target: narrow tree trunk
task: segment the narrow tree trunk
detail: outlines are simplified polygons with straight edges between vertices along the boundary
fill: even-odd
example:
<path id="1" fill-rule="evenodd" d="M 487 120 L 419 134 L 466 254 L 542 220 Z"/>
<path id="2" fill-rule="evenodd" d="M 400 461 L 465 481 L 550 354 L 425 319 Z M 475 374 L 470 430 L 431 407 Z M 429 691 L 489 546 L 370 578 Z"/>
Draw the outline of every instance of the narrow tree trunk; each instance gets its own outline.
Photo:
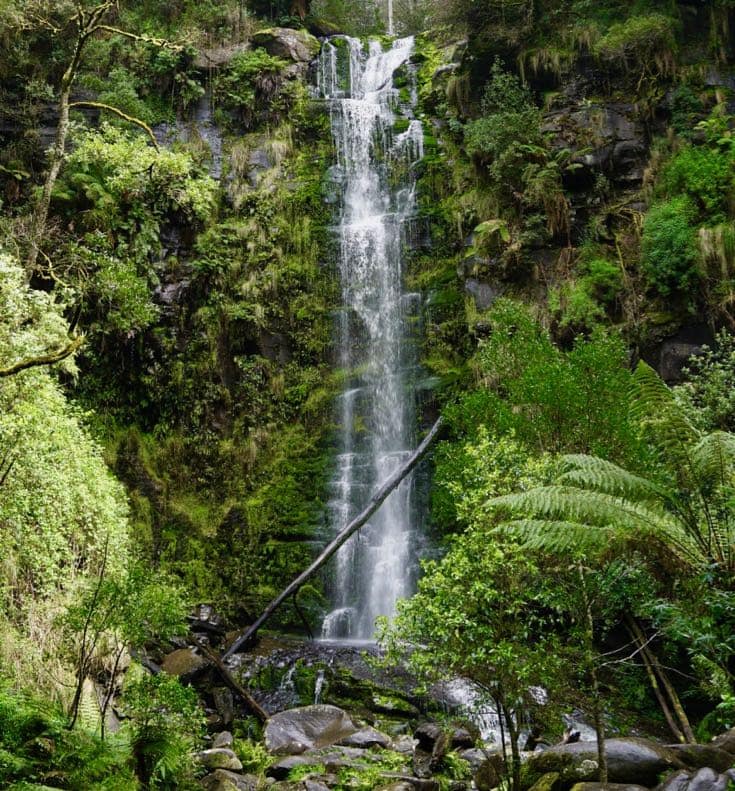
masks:
<path id="1" fill-rule="evenodd" d="M 652 689 L 672 733 L 678 742 L 685 743 L 686 741 L 684 734 L 676 723 L 670 708 L 660 688 L 657 678 L 646 653 L 628 624 L 625 625 L 634 643 L 639 649 L 640 656 Z"/>
<path id="2" fill-rule="evenodd" d="M 608 770 L 605 743 L 605 730 L 600 691 L 594 648 L 594 620 L 583 567 L 580 562 L 577 569 L 583 598 L 585 628 L 584 632 L 585 659 L 593 693 L 593 717 L 597 743 L 598 765 L 598 782 L 604 786 L 608 781 Z"/>
<path id="3" fill-rule="evenodd" d="M 646 644 L 645 634 L 633 616 L 628 616 L 627 621 L 641 648 L 641 652 L 648 661 L 661 683 L 670 701 L 674 712 L 678 720 L 687 743 L 693 744 L 697 743 L 693 730 L 676 691 L 654 653 Z"/>
<path id="4" fill-rule="evenodd" d="M 237 638 L 223 655 L 223 659 L 228 658 L 242 646 L 248 644 L 263 625 L 286 599 L 295 594 L 337 551 L 347 540 L 369 520 L 388 496 L 403 480 L 423 458 L 439 435 L 442 428 L 442 418 L 439 417 L 427 435 L 410 458 L 385 481 L 371 498 L 365 509 L 346 526 L 327 546 L 311 565 L 281 592 L 266 608 L 260 617 Z"/>
<path id="5" fill-rule="evenodd" d="M 520 774 L 521 764 L 519 745 L 519 730 L 514 719 L 513 713 L 506 705 L 502 705 L 503 718 L 505 721 L 509 736 L 511 748 L 511 770 L 510 774 L 511 782 L 511 788 L 515 791 L 521 791 L 521 778 Z"/>

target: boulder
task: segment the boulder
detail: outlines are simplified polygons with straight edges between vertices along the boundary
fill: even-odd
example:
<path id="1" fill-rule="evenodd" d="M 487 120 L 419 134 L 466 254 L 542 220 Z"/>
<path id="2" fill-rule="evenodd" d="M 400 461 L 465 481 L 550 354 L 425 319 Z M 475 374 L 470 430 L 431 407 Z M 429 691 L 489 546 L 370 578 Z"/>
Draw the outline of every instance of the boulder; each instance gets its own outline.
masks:
<path id="1" fill-rule="evenodd" d="M 208 775 L 200 781 L 206 791 L 257 791 L 258 785 L 258 778 L 253 775 L 242 775 L 222 769 L 218 769 L 212 774 Z"/>
<path id="2" fill-rule="evenodd" d="M 231 748 L 233 744 L 233 735 L 228 731 L 224 731 L 217 734 L 214 738 L 212 747 L 216 748 Z"/>
<path id="3" fill-rule="evenodd" d="M 205 766 L 210 769 L 222 769 L 238 771 L 242 769 L 242 764 L 234 752 L 228 748 L 211 748 L 195 754 L 199 761 Z"/>
<path id="4" fill-rule="evenodd" d="M 696 769 L 706 767 L 710 767 L 718 772 L 723 772 L 732 767 L 735 762 L 735 756 L 713 744 L 676 744 L 668 746 L 675 752 L 685 766 Z"/>
<path id="5" fill-rule="evenodd" d="M 297 30 L 286 28 L 275 27 L 257 32 L 252 39 L 253 46 L 265 49 L 268 54 L 298 63 L 308 63 L 316 57 L 320 50 L 320 42 L 305 30 Z"/>
<path id="6" fill-rule="evenodd" d="M 729 784 L 729 778 L 723 774 L 719 774 L 709 767 L 705 767 L 698 770 L 691 778 L 688 784 L 687 791 L 726 791 Z"/>
<path id="7" fill-rule="evenodd" d="M 270 753 L 278 755 L 296 755 L 311 749 L 316 749 L 329 746 L 357 732 L 358 728 L 353 723 L 345 711 L 335 706 L 320 704 L 282 711 L 274 715 L 268 720 L 265 730 L 265 744 Z"/>
<path id="8" fill-rule="evenodd" d="M 631 737 L 605 740 L 606 747 L 609 781 L 613 783 L 632 783 L 655 786 L 659 774 L 673 768 L 682 768 L 683 764 L 674 752 L 667 747 L 645 739 Z M 550 772 L 559 772 L 563 782 L 576 782 L 595 781 L 597 773 L 597 746 L 595 742 L 577 742 L 569 744 L 557 745 L 543 752 L 531 755 L 524 768 L 526 776 L 531 780 L 530 785 L 541 775 Z"/>
<path id="9" fill-rule="evenodd" d="M 687 790 L 691 774 L 688 771 L 680 770 L 671 775 L 667 778 L 659 785 L 657 787 L 657 791 L 685 791 Z"/>
<path id="10" fill-rule="evenodd" d="M 485 759 L 475 771 L 473 777 L 474 783 L 479 791 L 490 791 L 500 785 L 503 776 L 504 762 L 501 754 L 497 753 L 487 756 Z M 537 791 L 552 791 L 552 786 L 537 789 Z"/>
<path id="11" fill-rule="evenodd" d="M 329 787 L 322 782 L 318 780 L 308 778 L 304 780 L 304 791 L 329 791 Z"/>
<path id="12" fill-rule="evenodd" d="M 413 735 L 418 743 L 417 747 L 428 753 L 432 753 L 436 743 L 444 734 L 442 727 L 438 723 L 432 722 L 422 723 L 415 731 Z"/>
<path id="13" fill-rule="evenodd" d="M 735 727 L 718 736 L 711 742 L 711 745 L 734 755 L 735 755 Z"/>
<path id="14" fill-rule="evenodd" d="M 450 742 L 452 749 L 470 749 L 474 747 L 476 740 L 467 728 L 459 727 L 453 730 L 450 735 Z"/>
<path id="15" fill-rule="evenodd" d="M 385 734 L 371 727 L 365 727 L 339 741 L 338 744 L 343 746 L 354 747 L 365 749 L 376 746 L 385 749 L 389 748 L 392 743 L 391 738 Z"/>
<path id="16" fill-rule="evenodd" d="M 208 665 L 208 661 L 202 656 L 197 653 L 193 647 L 178 649 L 166 655 L 162 663 L 162 670 L 170 675 L 178 676 L 181 681 L 189 681 L 200 672 Z"/>

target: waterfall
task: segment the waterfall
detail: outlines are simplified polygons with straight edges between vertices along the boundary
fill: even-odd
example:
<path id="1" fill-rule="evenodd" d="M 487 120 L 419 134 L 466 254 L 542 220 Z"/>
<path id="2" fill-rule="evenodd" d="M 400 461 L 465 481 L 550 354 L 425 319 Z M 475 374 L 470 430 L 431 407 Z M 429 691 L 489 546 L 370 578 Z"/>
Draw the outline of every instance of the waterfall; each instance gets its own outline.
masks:
<path id="1" fill-rule="evenodd" d="M 393 472 L 415 445 L 415 395 L 413 382 L 417 362 L 412 335 L 418 317 L 419 299 L 403 290 L 403 249 L 407 241 L 406 228 L 415 211 L 415 166 L 423 154 L 422 124 L 413 117 L 416 89 L 399 91 L 393 87 L 394 72 L 403 66 L 407 85 L 411 84 L 413 38 L 399 39 L 385 53 L 377 41 L 371 41 L 366 54 L 361 41 L 346 37 L 323 45 L 318 74 L 320 93 L 329 103 L 337 161 L 330 174 L 342 197 L 339 223 L 336 229 L 343 307 L 339 315 L 337 331 L 339 364 L 346 377 L 345 388 L 338 400 L 339 445 L 328 508 L 331 527 L 336 533 L 361 509 L 373 489 Z M 415 578 L 420 535 L 413 483 L 410 477 L 389 497 L 360 534 L 345 544 L 338 553 L 331 594 L 334 608 L 324 620 L 322 633 L 325 638 L 371 639 L 377 615 L 393 615 L 397 599 L 411 594 Z"/>

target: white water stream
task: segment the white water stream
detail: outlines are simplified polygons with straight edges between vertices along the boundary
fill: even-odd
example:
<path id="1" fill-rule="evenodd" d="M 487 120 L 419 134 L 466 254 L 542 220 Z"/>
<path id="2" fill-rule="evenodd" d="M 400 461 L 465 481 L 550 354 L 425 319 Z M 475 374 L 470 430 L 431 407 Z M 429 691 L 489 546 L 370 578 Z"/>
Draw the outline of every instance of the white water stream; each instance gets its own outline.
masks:
<path id="1" fill-rule="evenodd" d="M 347 379 L 338 404 L 339 445 L 329 507 L 330 526 L 336 533 L 363 507 L 372 490 L 390 475 L 415 446 L 415 395 L 413 385 L 416 363 L 411 335 L 417 318 L 418 301 L 403 290 L 403 249 L 406 242 L 406 227 L 415 210 L 415 179 L 413 166 L 423 155 L 422 123 L 412 117 L 416 89 L 401 94 L 393 86 L 393 73 L 404 65 L 409 78 L 413 38 L 399 39 L 386 51 L 374 40 L 366 53 L 360 40 L 342 37 L 323 46 L 319 68 L 319 90 L 330 106 L 332 132 L 337 152 L 337 163 L 331 173 L 342 198 L 337 235 L 343 307 L 338 322 L 339 363 Z M 410 477 L 390 496 L 364 529 L 339 550 L 331 589 L 334 608 L 325 618 L 322 631 L 324 638 L 370 639 L 373 635 L 375 617 L 394 614 L 396 599 L 412 594 L 415 577 L 418 535 L 413 483 Z M 396 132 L 396 119 L 403 120 Z"/>

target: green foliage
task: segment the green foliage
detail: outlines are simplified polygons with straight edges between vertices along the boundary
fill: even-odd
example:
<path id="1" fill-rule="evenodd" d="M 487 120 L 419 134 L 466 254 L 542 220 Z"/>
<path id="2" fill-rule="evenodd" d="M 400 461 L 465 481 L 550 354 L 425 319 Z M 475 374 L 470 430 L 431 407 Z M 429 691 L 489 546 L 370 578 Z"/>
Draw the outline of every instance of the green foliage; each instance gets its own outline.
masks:
<path id="1" fill-rule="evenodd" d="M 520 192 L 523 185 L 523 172 L 530 158 L 538 152 L 543 153 L 543 138 L 540 131 L 541 115 L 533 103 L 529 92 L 520 83 L 517 77 L 504 71 L 499 61 L 495 61 L 491 73 L 491 77 L 485 89 L 482 105 L 483 116 L 467 124 L 465 128 L 465 146 L 468 154 L 476 160 L 487 172 L 494 186 L 506 201 L 514 202 L 516 192 Z"/>
<path id="2" fill-rule="evenodd" d="M 127 508 L 122 489 L 107 470 L 99 450 L 84 427 L 82 413 L 67 401 L 58 384 L 45 369 L 35 368 L 3 380 L 0 386 L 0 456 L 13 465 L 0 489 L 0 532 L 5 560 L 2 578 L 2 609 L 22 621 L 31 600 L 47 596 L 97 568 L 107 545 L 110 568 L 121 568 L 127 552 Z M 28 288 L 22 270 L 6 257 L 1 257 L 0 270 L 0 359 L 7 363 L 58 348 L 66 337 L 62 309 L 49 294 Z"/>
<path id="3" fill-rule="evenodd" d="M 215 95 L 217 100 L 223 107 L 236 113 L 238 118 L 247 130 L 253 128 L 265 120 L 273 119 L 277 122 L 285 118 L 285 114 L 291 107 L 295 94 L 295 84 L 287 81 L 282 73 L 288 63 L 284 60 L 270 55 L 263 49 L 257 48 L 236 55 L 222 74 L 218 76 L 215 87 Z"/>
<path id="4" fill-rule="evenodd" d="M 677 400 L 689 418 L 700 430 L 707 431 L 720 430 L 735 431 L 735 337 L 723 329 L 717 334 L 714 347 L 704 346 L 700 353 L 690 358 L 688 366 L 684 371 L 686 381 L 674 389 Z"/>
<path id="5" fill-rule="evenodd" d="M 656 291 L 664 296 L 674 293 L 686 293 L 696 284 L 699 275 L 697 269 L 698 254 L 695 225 L 696 211 L 690 199 L 684 195 L 668 201 L 654 205 L 645 217 L 641 247 L 641 266 L 649 281 Z"/>
<path id="6" fill-rule="evenodd" d="M 129 764 L 129 752 L 123 739 L 114 738 L 104 742 L 85 731 L 66 729 L 64 717 L 54 707 L 32 695 L 13 690 L 0 680 L 0 784 L 5 788 L 36 788 L 38 784 L 81 791 L 135 791 L 140 787 Z"/>
<path id="7" fill-rule="evenodd" d="M 606 317 L 606 308 L 612 305 L 622 288 L 622 278 L 620 267 L 615 263 L 602 258 L 594 258 L 580 265 L 580 274 L 576 279 L 563 282 L 559 288 L 551 291 L 549 297 L 549 307 L 559 318 L 560 326 L 564 328 L 570 327 L 576 330 L 591 329 Z"/>
<path id="8" fill-rule="evenodd" d="M 432 491 L 432 516 L 441 525 L 457 525 L 478 527 L 487 522 L 491 512 L 487 505 L 488 498 L 509 491 L 527 490 L 550 480 L 553 469 L 553 462 L 549 456 L 530 453 L 511 436 L 491 436 L 486 425 L 480 425 L 473 439 L 462 442 L 444 442 L 439 445 L 435 455 L 434 485 Z"/>
<path id="9" fill-rule="evenodd" d="M 156 675 L 140 674 L 138 679 L 126 683 L 123 692 L 123 702 L 126 712 L 131 720 L 129 727 L 138 776 L 147 787 L 160 790 L 197 788 L 192 750 L 203 734 L 205 722 L 204 712 L 199 707 L 196 693 L 192 688 L 182 686 L 176 678 L 163 673 Z"/>
<path id="10" fill-rule="evenodd" d="M 548 606 L 548 589 L 552 581 L 542 573 L 529 554 L 518 546 L 489 541 L 485 530 L 471 528 L 453 540 L 450 550 L 442 560 L 426 563 L 415 597 L 399 603 L 397 615 L 391 625 L 383 624 L 380 638 L 393 659 L 406 658 L 411 668 L 426 679 L 444 678 L 449 673 L 469 678 L 494 699 L 505 717 L 513 744 L 513 765 L 517 762 L 518 734 L 509 712 L 535 708 L 531 687 L 541 686 L 550 691 L 559 687 L 562 668 L 568 669 L 563 650 L 554 628 L 559 614 Z"/>
<path id="11" fill-rule="evenodd" d="M 604 62 L 627 70 L 633 68 L 646 72 L 670 73 L 673 69 L 676 46 L 675 37 L 676 23 L 673 18 L 658 13 L 631 16 L 623 22 L 613 24 L 604 36 L 597 41 L 594 49 L 596 56 Z"/>
<path id="12" fill-rule="evenodd" d="M 641 429 L 657 449 L 662 467 L 661 482 L 635 474 L 602 458 L 584 455 L 563 456 L 563 472 L 553 485 L 492 499 L 492 506 L 506 510 L 514 517 L 504 527 L 524 536 L 530 545 L 563 552 L 574 546 L 590 551 L 607 551 L 616 541 L 638 548 L 659 563 L 675 564 L 686 575 L 704 573 L 708 568 L 720 584 L 729 590 L 734 558 L 735 524 L 731 503 L 735 470 L 735 435 L 724 432 L 701 434 L 687 420 L 675 402 L 671 392 L 650 368 L 641 363 L 636 372 L 636 388 L 631 410 Z"/>
<path id="13" fill-rule="evenodd" d="M 696 209 L 697 216 L 707 225 L 716 225 L 724 221 L 729 215 L 730 204 L 733 188 L 733 154 L 707 146 L 690 146 L 684 148 L 668 163 L 662 175 L 660 186 L 669 195 L 685 194 Z"/>
<path id="14" fill-rule="evenodd" d="M 477 364 L 481 388 L 466 395 L 457 406 L 448 410 L 449 417 L 459 430 L 473 430 L 482 421 L 502 432 L 513 429 L 518 440 L 535 449 L 551 451 L 568 450 L 588 451 L 595 448 L 613 458 L 630 458 L 639 455 L 638 441 L 631 434 L 627 406 L 631 379 L 624 344 L 619 336 L 599 330 L 588 339 L 579 338 L 570 352 L 562 351 L 553 344 L 548 333 L 536 322 L 527 308 L 509 300 L 498 300 L 486 317 L 493 331 L 478 349 Z"/>

